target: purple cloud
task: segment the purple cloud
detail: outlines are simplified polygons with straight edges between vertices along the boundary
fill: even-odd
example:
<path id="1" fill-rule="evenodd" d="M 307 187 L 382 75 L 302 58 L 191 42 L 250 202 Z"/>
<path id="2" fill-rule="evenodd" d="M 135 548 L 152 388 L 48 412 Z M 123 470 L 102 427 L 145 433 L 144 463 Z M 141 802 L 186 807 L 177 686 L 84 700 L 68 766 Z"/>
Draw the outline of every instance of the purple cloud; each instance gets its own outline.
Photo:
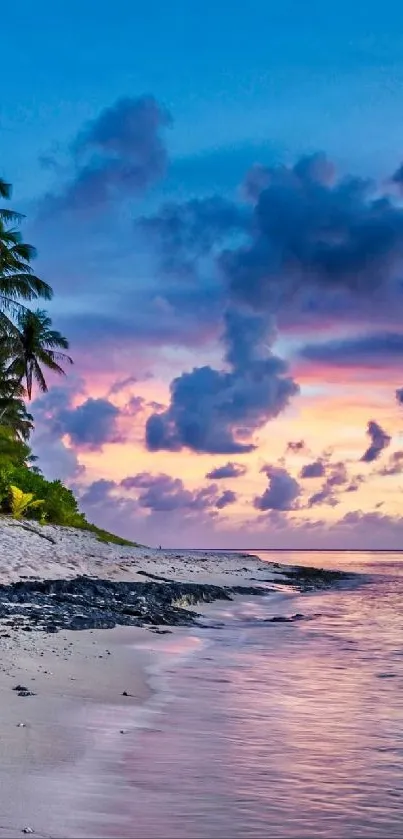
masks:
<path id="1" fill-rule="evenodd" d="M 72 406 L 73 399 L 77 394 L 82 392 L 80 383 L 75 389 L 56 387 L 51 389 L 48 393 L 34 401 L 33 406 L 34 415 L 39 424 L 40 428 L 46 428 L 49 438 L 61 440 L 64 435 L 68 435 L 72 444 L 78 448 L 87 448 L 94 451 L 101 450 L 104 444 L 123 442 L 124 438 L 118 427 L 118 421 L 121 416 L 135 416 L 142 408 L 142 400 L 133 396 L 124 407 L 119 408 L 106 398 L 88 398 L 76 407 Z"/>
<path id="2" fill-rule="evenodd" d="M 344 492 L 351 492 L 356 490 L 360 481 L 358 478 L 350 482 L 347 470 L 345 464 L 342 462 L 331 463 L 323 461 L 316 461 L 323 467 L 322 474 L 326 475 L 326 479 L 321 489 L 310 497 L 308 501 L 308 506 L 311 507 L 320 504 L 327 504 L 331 506 L 335 506 L 339 503 L 335 495 L 335 488 L 345 487 Z M 319 477 L 322 475 L 310 475 L 304 477 Z M 316 467 L 316 463 L 309 466 Z M 318 466 L 316 471 L 320 471 Z"/>
<path id="3" fill-rule="evenodd" d="M 304 465 L 301 470 L 300 475 L 302 479 L 314 478 L 323 477 L 326 473 L 326 465 L 322 460 L 318 460 L 308 464 Z"/>
<path id="4" fill-rule="evenodd" d="M 91 210 L 103 207 L 119 198 L 127 198 L 139 194 L 164 175 L 167 165 L 167 154 L 162 138 L 162 131 L 172 123 L 169 113 L 151 95 L 137 98 L 123 98 L 104 110 L 79 133 L 70 147 L 73 175 L 61 188 L 59 192 L 45 196 L 44 207 L 48 212 L 63 211 Z"/>
<path id="5" fill-rule="evenodd" d="M 286 452 L 287 453 L 291 452 L 292 453 L 301 453 L 306 451 L 306 446 L 305 441 L 301 440 L 297 441 L 291 441 L 287 443 Z"/>
<path id="6" fill-rule="evenodd" d="M 84 491 L 81 495 L 80 500 L 84 505 L 91 506 L 96 506 L 105 503 L 108 499 L 111 491 L 116 488 L 116 483 L 113 481 L 104 479 L 100 479 L 91 483 Z"/>
<path id="7" fill-rule="evenodd" d="M 376 333 L 363 336 L 329 341 L 313 344 L 309 344 L 301 348 L 298 354 L 300 358 L 319 364 L 330 366 L 351 367 L 361 366 L 370 368 L 389 366 L 393 364 L 401 364 L 403 355 L 403 336 L 399 333 Z"/>
<path id="8" fill-rule="evenodd" d="M 399 404 L 403 405 L 403 386 L 402 388 L 398 388 L 396 391 L 396 399 Z"/>
<path id="9" fill-rule="evenodd" d="M 377 459 L 382 452 L 391 442 L 391 437 L 383 430 L 379 424 L 374 421 L 368 421 L 367 433 L 370 438 L 371 443 L 361 458 L 361 461 L 369 463 Z"/>
<path id="10" fill-rule="evenodd" d="M 273 328 L 268 319 L 238 310 L 229 310 L 226 314 L 224 340 L 227 364 L 231 367 L 230 371 L 216 370 L 209 366 L 196 368 L 190 373 L 184 373 L 171 383 L 171 402 L 166 412 L 151 415 L 146 425 L 146 443 L 150 451 L 166 450 L 177 451 L 184 447 L 201 452 L 232 454 L 252 451 L 257 446 L 249 440 L 253 433 L 270 419 L 279 415 L 299 389 L 295 382 L 287 375 L 287 364 L 271 352 L 270 347 L 273 342 Z"/>
<path id="11" fill-rule="evenodd" d="M 384 476 L 395 475 L 403 473 L 403 451 L 396 451 L 391 454 L 389 458 L 388 463 L 383 466 L 378 472 L 378 474 Z"/>
<path id="12" fill-rule="evenodd" d="M 137 223 L 137 229 L 141 232 L 148 242 L 156 247 L 159 257 L 162 270 L 187 278 L 195 277 L 200 261 L 217 253 L 220 246 L 232 237 L 244 232 L 251 226 L 251 215 L 241 206 L 220 196 L 211 196 L 202 199 L 195 198 L 183 203 L 170 203 L 162 206 L 158 213 L 150 217 L 143 217 Z"/>
<path id="13" fill-rule="evenodd" d="M 120 482 L 120 486 L 126 490 L 140 490 L 137 500 L 140 506 L 156 512 L 164 512 L 185 509 L 192 511 L 205 511 L 218 506 L 218 502 L 224 497 L 219 495 L 215 484 L 195 491 L 191 491 L 186 489 L 181 479 L 172 477 L 164 473 L 155 475 L 147 472 L 143 472 L 133 476 L 129 476 Z M 233 502 L 225 498 L 222 506 Z"/>
<path id="14" fill-rule="evenodd" d="M 218 498 L 215 503 L 215 507 L 218 509 L 223 509 L 228 506 L 234 503 L 237 499 L 236 493 L 231 490 L 226 490 Z"/>
<path id="15" fill-rule="evenodd" d="M 386 284 L 398 272 L 403 252 L 403 210 L 388 197 L 378 198 L 375 184 L 360 178 L 349 177 L 339 180 L 331 177 L 332 165 L 316 155 L 299 160 L 293 167 L 277 166 L 268 171 L 268 183 L 258 196 L 253 233 L 247 246 L 224 253 L 221 263 L 233 295 L 257 308 L 272 311 L 299 297 L 309 302 L 309 291 L 320 290 L 323 295 L 337 290 L 365 297 L 373 290 Z"/>
<path id="16" fill-rule="evenodd" d="M 255 508 L 262 511 L 272 510 L 289 511 L 295 509 L 295 503 L 300 493 L 300 487 L 297 481 L 283 468 L 269 465 L 260 470 L 266 473 L 269 480 L 269 484 L 267 488 L 261 496 L 255 497 L 254 502 Z"/>
<path id="17" fill-rule="evenodd" d="M 227 464 L 217 467 L 209 472 L 206 476 L 207 479 L 215 480 L 235 478 L 241 477 L 245 475 L 247 471 L 247 467 L 241 464 L 233 462 L 228 462 Z"/>

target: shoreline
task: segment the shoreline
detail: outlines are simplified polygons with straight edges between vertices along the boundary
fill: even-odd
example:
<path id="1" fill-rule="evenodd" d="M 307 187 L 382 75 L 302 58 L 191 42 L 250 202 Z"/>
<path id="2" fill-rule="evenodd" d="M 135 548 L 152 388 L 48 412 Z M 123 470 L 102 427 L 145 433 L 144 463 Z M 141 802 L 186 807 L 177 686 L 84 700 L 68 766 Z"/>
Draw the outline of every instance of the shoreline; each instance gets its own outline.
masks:
<path id="1" fill-rule="evenodd" d="M 32 829 L 39 838 L 111 836 L 97 820 L 107 818 L 100 789 L 119 783 L 119 766 L 135 729 L 147 727 L 169 697 L 164 673 L 179 656 L 189 656 L 203 645 L 202 630 L 214 621 L 214 611 L 218 602 L 223 608 L 245 595 L 273 596 L 273 605 L 280 594 L 320 586 L 328 587 L 346 576 L 264 562 L 255 555 L 214 552 L 168 552 L 99 543 L 94 535 L 65 528 L 43 528 L 46 535 L 18 528 L 18 539 L 9 522 L 0 521 L 0 695 L 2 759 L 0 763 L 1 802 L 0 837 L 20 836 L 25 829 Z M 79 818 L 80 813 L 89 822 L 87 832 Z M 120 814 L 114 813 L 114 826 Z M 283 620 L 298 619 L 291 615 Z"/>

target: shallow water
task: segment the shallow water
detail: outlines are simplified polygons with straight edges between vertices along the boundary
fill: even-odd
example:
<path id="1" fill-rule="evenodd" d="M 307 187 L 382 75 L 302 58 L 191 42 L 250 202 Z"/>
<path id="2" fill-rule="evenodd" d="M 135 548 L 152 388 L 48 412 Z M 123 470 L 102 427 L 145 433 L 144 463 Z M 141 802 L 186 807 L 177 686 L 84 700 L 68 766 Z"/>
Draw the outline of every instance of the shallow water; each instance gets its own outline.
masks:
<path id="1" fill-rule="evenodd" d="M 321 593 L 275 595 L 237 599 L 234 603 L 217 605 L 208 610 L 204 628 L 167 636 L 154 681 L 158 688 L 152 706 L 131 730 L 127 717 L 128 734 L 116 743 L 116 722 L 104 715 L 93 726 L 111 732 L 111 740 L 98 749 L 82 775 L 82 797 L 73 799 L 75 829 L 68 835 L 149 839 L 219 839 L 226 837 L 281 839 L 359 837 L 402 837 L 403 825 L 403 564 L 398 555 L 303 555 L 268 556 L 279 561 L 366 571 L 361 584 Z M 274 615 L 291 615 L 299 611 L 305 620 L 284 624 L 264 621 Z"/>
<path id="2" fill-rule="evenodd" d="M 214 619 L 225 620 L 225 628 L 197 630 L 206 642 L 192 656 L 172 662 L 166 677 L 175 697 L 160 710 L 151 728 L 137 734 L 128 745 L 121 769 L 119 824 L 114 835 L 148 839 L 242 837 L 401 837 L 403 830 L 403 569 L 398 556 L 330 556 L 326 566 L 365 568 L 372 576 L 362 587 L 278 598 L 252 598 L 214 609 Z M 291 614 L 302 611 L 307 620 L 286 624 L 263 623 L 272 614 Z M 323 556 L 302 555 L 301 564 L 324 565 Z M 280 559 L 296 562 L 295 554 Z"/>

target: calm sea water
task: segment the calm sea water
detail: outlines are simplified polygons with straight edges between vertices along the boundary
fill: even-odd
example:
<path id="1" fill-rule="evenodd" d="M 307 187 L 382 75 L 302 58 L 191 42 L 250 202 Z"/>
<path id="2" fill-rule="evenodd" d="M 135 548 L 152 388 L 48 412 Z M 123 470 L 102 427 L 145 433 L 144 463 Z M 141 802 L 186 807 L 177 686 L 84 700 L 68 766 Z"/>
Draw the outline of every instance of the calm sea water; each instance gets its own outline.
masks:
<path id="1" fill-rule="evenodd" d="M 399 837 L 403 836 L 403 560 L 397 555 L 289 555 L 279 560 L 364 570 L 366 575 L 362 585 L 313 594 L 249 598 L 215 608 L 205 621 L 210 626 L 189 634 L 183 650 L 189 655 L 171 659 L 164 675 L 171 696 L 154 717 L 150 727 L 131 738 L 120 766 L 119 824 L 114 835 L 142 839 L 219 839 L 226 837 L 286 838 Z M 267 617 L 301 612 L 307 620 L 286 624 L 264 623 Z M 113 817 L 110 812 L 107 834 L 113 836 Z M 219 620 L 225 623 L 220 629 L 210 625 Z"/>

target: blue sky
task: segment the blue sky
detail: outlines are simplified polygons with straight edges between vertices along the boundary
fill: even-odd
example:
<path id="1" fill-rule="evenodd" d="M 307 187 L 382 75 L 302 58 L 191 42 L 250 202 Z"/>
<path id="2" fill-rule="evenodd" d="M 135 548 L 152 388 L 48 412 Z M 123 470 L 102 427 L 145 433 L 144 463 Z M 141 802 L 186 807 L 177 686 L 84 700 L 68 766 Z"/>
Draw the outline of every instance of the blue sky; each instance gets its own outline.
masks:
<path id="1" fill-rule="evenodd" d="M 246 4 L 192 0 L 137 2 L 61 2 L 21 0 L 17 5 L 8 4 L 2 13 L 2 65 L 11 68 L 1 94 L 2 163 L 10 171 L 22 197 L 44 179 L 35 159 L 54 143 L 66 143 L 86 119 L 95 116 L 104 105 L 123 95 L 153 94 L 172 111 L 176 123 L 170 142 L 173 157 L 187 157 L 228 147 L 234 148 L 234 168 L 238 168 L 243 147 L 246 160 L 254 157 L 253 145 L 269 143 L 268 154 L 273 149 L 283 155 L 324 148 L 346 165 L 381 171 L 394 154 L 398 158 L 403 142 L 400 93 L 403 81 L 403 10 L 400 2 L 312 2 L 307 5 L 295 0 L 278 3 L 256 0 Z M 217 178 L 213 166 L 220 166 L 219 159 L 211 159 L 211 179 Z M 224 176 L 233 182 L 228 162 Z"/>
<path id="2" fill-rule="evenodd" d="M 39 248 L 38 273 L 56 289 L 51 315 L 70 340 L 75 372 L 32 406 L 36 421 L 35 448 L 45 473 L 69 481 L 83 498 L 89 517 L 147 543 L 163 530 L 165 543 L 230 544 L 249 546 L 308 544 L 359 546 L 390 536 L 390 544 L 401 544 L 400 482 L 403 469 L 401 410 L 394 393 L 401 385 L 403 295 L 401 279 L 403 244 L 402 174 L 390 184 L 403 159 L 403 6 L 397 2 L 318 2 L 251 0 L 247 3 L 186 0 L 135 2 L 23 0 L 2 10 L 3 87 L 0 108 L 0 174 L 14 184 L 13 207 L 27 213 L 25 236 Z M 347 187 L 337 177 L 350 174 L 376 180 L 375 194 L 353 179 Z M 316 484 L 300 478 L 308 461 L 321 463 Z M 260 181 L 255 195 L 245 196 L 245 178 L 252 172 Z M 229 479 L 206 485 L 207 476 L 222 467 Z M 363 456 L 375 433 L 375 464 Z M 326 153 L 337 173 L 331 176 L 318 152 Z M 374 199 L 380 194 L 387 196 L 379 208 Z M 274 304 L 278 290 L 286 302 Z"/>

